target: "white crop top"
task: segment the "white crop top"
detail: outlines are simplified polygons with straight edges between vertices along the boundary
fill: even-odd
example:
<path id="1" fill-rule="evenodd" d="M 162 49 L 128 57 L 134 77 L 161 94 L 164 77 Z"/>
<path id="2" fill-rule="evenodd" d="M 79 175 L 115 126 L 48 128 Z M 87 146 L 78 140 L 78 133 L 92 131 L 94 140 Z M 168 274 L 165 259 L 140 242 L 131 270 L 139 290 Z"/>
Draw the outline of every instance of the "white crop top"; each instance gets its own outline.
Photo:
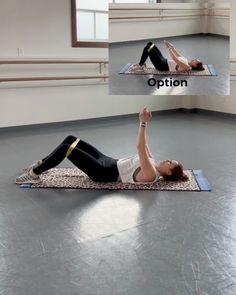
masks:
<path id="1" fill-rule="evenodd" d="M 139 156 L 137 155 L 133 156 L 132 156 L 125 158 L 119 159 L 117 163 L 117 165 L 119 173 L 122 183 L 136 183 L 134 179 L 134 174 L 136 171 L 140 166 Z M 159 176 L 158 172 L 157 175 L 154 181 L 147 183 L 152 183 L 157 181 L 159 177 Z M 155 163 L 155 162 L 153 158 L 151 158 L 149 159 Z M 137 182 L 140 183 L 142 182 Z"/>
<path id="2" fill-rule="evenodd" d="M 169 69 L 169 71 L 174 72 L 176 71 L 176 65 L 177 65 L 174 60 L 170 59 L 172 60 L 168 59 L 167 61 Z"/>
<path id="3" fill-rule="evenodd" d="M 176 71 L 176 65 L 177 65 L 175 61 L 171 59 L 168 59 L 167 62 L 169 67 L 169 71 L 174 72 Z M 188 59 L 182 56 L 179 56 L 178 59 L 182 62 L 186 64 L 188 64 Z"/>

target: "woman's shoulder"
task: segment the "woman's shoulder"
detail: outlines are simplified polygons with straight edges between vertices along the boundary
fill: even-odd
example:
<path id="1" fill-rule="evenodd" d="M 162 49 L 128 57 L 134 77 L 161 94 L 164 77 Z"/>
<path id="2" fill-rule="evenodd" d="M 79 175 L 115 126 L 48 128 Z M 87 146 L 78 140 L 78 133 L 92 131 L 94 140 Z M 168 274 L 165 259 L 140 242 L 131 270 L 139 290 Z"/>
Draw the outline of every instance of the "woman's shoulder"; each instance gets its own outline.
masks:
<path id="1" fill-rule="evenodd" d="M 178 59 L 186 63 L 188 63 L 188 59 L 185 57 L 181 55 L 182 56 L 177 57 L 180 58 Z"/>
<path id="2" fill-rule="evenodd" d="M 144 183 L 151 183 L 149 184 L 156 182 L 159 178 L 160 176 L 158 172 L 156 174 L 149 178 L 147 180 L 146 176 L 145 178 L 140 167 L 138 168 L 140 169 L 138 169 L 134 179 L 135 179 L 136 184 L 137 183 L 141 183 L 139 184 Z"/>
<path id="3" fill-rule="evenodd" d="M 178 65 L 177 64 L 176 69 L 178 72 L 185 72 L 191 70 L 191 67 L 188 65 L 180 65 L 182 66 Z"/>
<path id="4" fill-rule="evenodd" d="M 178 68 L 179 70 L 180 71 L 186 71 L 191 69 L 191 68 L 188 63 L 188 59 L 187 58 L 183 56 L 179 56 L 178 58 L 181 63 L 181 66 L 180 64 Z"/>

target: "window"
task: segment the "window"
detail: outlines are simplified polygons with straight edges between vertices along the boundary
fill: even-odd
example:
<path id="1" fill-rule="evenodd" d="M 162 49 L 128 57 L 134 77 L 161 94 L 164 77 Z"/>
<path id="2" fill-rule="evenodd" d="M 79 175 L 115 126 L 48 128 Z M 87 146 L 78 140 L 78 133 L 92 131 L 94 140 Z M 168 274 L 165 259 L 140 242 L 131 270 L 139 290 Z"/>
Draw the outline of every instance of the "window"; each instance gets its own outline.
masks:
<path id="1" fill-rule="evenodd" d="M 71 0 L 72 29 L 72 47 L 108 47 L 108 5 L 107 0 Z"/>
<path id="2" fill-rule="evenodd" d="M 162 0 L 109 0 L 109 2 L 106 0 L 71 0 L 71 7 L 72 29 L 72 47 L 108 47 L 108 3 L 150 3 L 158 3 Z"/>

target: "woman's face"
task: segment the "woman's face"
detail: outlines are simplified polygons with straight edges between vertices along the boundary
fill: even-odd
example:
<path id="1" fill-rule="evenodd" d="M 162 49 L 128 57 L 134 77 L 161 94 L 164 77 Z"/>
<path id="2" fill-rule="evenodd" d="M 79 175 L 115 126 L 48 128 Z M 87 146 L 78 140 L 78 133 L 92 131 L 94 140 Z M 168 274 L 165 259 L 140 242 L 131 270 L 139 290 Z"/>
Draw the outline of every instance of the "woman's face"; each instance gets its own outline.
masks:
<path id="1" fill-rule="evenodd" d="M 162 160 L 164 161 L 160 161 L 157 167 L 159 172 L 162 176 L 169 175 L 173 174 L 172 173 L 172 171 L 175 165 L 179 163 L 178 162 L 174 160 Z"/>
<path id="2" fill-rule="evenodd" d="M 197 66 L 199 62 L 202 62 L 198 59 L 194 59 L 190 61 L 189 65 L 194 67 L 195 66 L 196 67 Z"/>

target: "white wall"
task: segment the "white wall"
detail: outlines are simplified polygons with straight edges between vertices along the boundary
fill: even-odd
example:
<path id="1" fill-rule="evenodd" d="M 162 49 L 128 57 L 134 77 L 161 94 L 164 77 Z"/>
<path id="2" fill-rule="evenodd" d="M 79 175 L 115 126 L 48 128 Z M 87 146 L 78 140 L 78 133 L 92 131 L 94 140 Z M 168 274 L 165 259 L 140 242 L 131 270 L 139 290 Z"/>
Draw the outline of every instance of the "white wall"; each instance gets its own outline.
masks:
<path id="1" fill-rule="evenodd" d="M 193 34 L 197 34 L 201 33 L 201 24 L 202 22 L 200 18 L 195 18 L 191 20 L 187 19 L 181 20 L 165 20 L 161 21 L 151 20 L 126 21 L 118 22 L 114 22 L 110 25 L 110 29 L 109 36 L 110 43 L 119 42 L 152 39 L 166 37 L 185 35 Z"/>
<path id="2" fill-rule="evenodd" d="M 194 15 L 202 13 L 202 8 L 200 4 L 195 3 L 160 3 L 158 4 L 109 4 L 109 42 L 119 42 L 128 41 L 149 39 L 173 36 L 202 33 L 202 18 Z"/>
<path id="3" fill-rule="evenodd" d="M 228 2 L 220 0 L 216 0 L 214 1 L 209 1 L 208 5 L 209 9 L 209 14 L 212 16 L 209 16 L 208 21 L 208 29 L 209 33 L 224 35 L 230 35 L 230 31 L 229 33 L 230 27 L 230 4 L 229 0 Z"/>
<path id="4" fill-rule="evenodd" d="M 85 48 L 83 49 L 71 48 L 71 36 L 70 1 L 66 0 L 6 0 L 8 1 L 0 0 L 0 41 L 1 39 L 0 54 L 0 58 L 9 57 L 17 57 L 17 48 L 24 48 L 25 56 L 30 57 L 86 57 L 96 56 L 96 57 L 107 57 L 107 50 L 103 49 L 91 49 Z"/>
<path id="5" fill-rule="evenodd" d="M 229 19 L 230 7 L 229 3 L 209 3 L 209 11 L 208 8 L 208 3 L 203 1 L 191 3 L 179 3 L 174 3 L 144 4 L 110 4 L 109 9 L 109 42 L 119 42 L 128 41 L 149 39 L 203 33 L 211 33 L 223 35 L 229 35 Z M 210 14 L 210 15 L 202 16 L 203 13 Z"/>
<path id="6" fill-rule="evenodd" d="M 195 100 L 194 106 L 198 108 L 216 111 L 234 114 L 236 114 L 236 98 L 235 100 L 236 92 L 236 81 L 231 81 L 231 94 L 229 97 L 225 96 L 203 97 L 205 96 L 196 97 L 196 102 Z"/>
<path id="7" fill-rule="evenodd" d="M 86 86 L 62 87 L 52 87 L 48 88 L 44 87 L 36 90 L 29 88 L 7 89 L 1 90 L 3 108 L 0 109 L 0 127 L 15 126 L 34 124 L 75 120 L 82 119 L 104 117 L 123 114 L 137 113 L 140 109 L 146 105 L 152 110 L 162 110 L 175 108 L 179 108 L 181 101 L 181 97 L 171 97 L 161 96 L 157 98 L 154 96 L 108 96 L 108 86 L 104 85 L 94 86 L 88 85 Z"/>
<path id="8" fill-rule="evenodd" d="M 236 59 L 236 37 L 235 33 L 236 21 L 236 1 L 232 0 L 231 1 L 231 9 L 230 26 L 230 45 L 230 55 L 231 59 Z"/>

